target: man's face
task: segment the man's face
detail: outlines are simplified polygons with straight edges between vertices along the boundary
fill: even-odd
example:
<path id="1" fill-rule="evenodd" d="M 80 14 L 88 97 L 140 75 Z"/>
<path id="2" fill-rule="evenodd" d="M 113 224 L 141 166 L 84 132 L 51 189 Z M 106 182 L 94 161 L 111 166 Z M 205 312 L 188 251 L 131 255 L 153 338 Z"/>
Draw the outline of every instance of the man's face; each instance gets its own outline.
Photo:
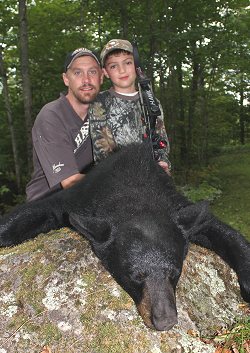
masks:
<path id="1" fill-rule="evenodd" d="M 135 92 L 135 86 L 136 74 L 133 56 L 132 54 L 123 52 L 119 53 L 116 53 L 112 55 L 112 54 L 106 59 L 105 66 L 103 70 L 106 77 L 111 79 L 114 87 L 115 91 L 123 93 L 131 93 Z"/>
<path id="2" fill-rule="evenodd" d="M 68 96 L 77 100 L 79 103 L 88 104 L 92 102 L 100 91 L 100 86 L 103 80 L 103 75 L 100 67 L 93 57 L 89 56 L 82 56 L 74 60 L 67 72 L 63 74 L 64 83 L 68 88 Z"/>

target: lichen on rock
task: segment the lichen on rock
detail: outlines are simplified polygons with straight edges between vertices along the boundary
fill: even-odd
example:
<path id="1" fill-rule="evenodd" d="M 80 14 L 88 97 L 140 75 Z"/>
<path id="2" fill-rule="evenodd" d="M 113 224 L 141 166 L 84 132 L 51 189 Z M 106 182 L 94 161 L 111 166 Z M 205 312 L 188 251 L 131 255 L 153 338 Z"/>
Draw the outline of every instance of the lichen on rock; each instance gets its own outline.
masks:
<path id="1" fill-rule="evenodd" d="M 178 325 L 168 332 L 156 332 L 146 327 L 137 312 L 133 301 L 113 279 L 93 253 L 87 241 L 67 228 L 54 231 L 18 246 L 0 251 L 0 308 L 0 353 L 33 352 L 40 353 L 45 345 L 50 347 L 52 353 L 108 353 L 115 352 L 132 353 L 211 353 L 215 350 L 212 343 L 208 344 L 201 341 L 200 336 L 211 336 L 221 327 L 227 327 L 243 314 L 239 305 L 242 301 L 239 294 L 239 287 L 235 275 L 221 259 L 211 252 L 193 245 L 185 262 L 182 275 L 177 288 Z M 191 329 L 196 335 L 187 334 Z"/>

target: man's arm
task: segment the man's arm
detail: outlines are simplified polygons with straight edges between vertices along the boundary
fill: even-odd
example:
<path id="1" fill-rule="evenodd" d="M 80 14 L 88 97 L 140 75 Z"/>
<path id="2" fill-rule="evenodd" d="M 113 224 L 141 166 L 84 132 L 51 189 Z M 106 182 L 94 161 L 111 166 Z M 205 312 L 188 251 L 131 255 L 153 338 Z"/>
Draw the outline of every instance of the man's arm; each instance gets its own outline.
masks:
<path id="1" fill-rule="evenodd" d="M 50 188 L 52 188 L 59 183 L 64 188 L 69 187 L 79 180 L 83 178 L 79 171 L 73 151 L 74 147 L 67 131 L 59 116 L 53 110 L 43 109 L 39 114 L 39 119 L 37 119 L 34 125 L 32 133 L 33 143 L 36 153 Z"/>
<path id="2" fill-rule="evenodd" d="M 76 174 L 75 174 L 67 178 L 62 181 L 61 180 L 61 185 L 63 189 L 65 189 L 69 188 L 75 184 L 76 183 L 83 179 L 85 176 L 85 174 L 82 174 L 78 173 Z"/>

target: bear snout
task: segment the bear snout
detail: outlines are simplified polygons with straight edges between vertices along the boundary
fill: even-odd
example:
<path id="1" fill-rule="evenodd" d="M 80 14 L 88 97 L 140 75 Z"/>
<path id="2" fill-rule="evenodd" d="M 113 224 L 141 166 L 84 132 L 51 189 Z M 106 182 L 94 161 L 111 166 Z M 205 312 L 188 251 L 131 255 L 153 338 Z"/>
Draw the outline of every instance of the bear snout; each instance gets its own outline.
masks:
<path id="1" fill-rule="evenodd" d="M 178 321 L 177 322 L 177 318 L 168 318 L 168 319 L 167 323 L 166 320 L 158 320 L 154 322 L 154 328 L 159 331 L 168 331 L 174 327 L 174 325 L 176 325 Z"/>
<path id="2" fill-rule="evenodd" d="M 151 279 L 146 282 L 144 287 L 142 300 L 140 302 L 137 306 L 138 311 L 146 325 L 151 328 L 160 331 L 167 331 L 171 329 L 177 322 L 177 313 L 175 297 L 175 292 L 172 285 L 168 279 Z"/>
<path id="3" fill-rule="evenodd" d="M 175 308 L 168 307 L 166 308 L 161 308 L 164 310 L 159 311 L 158 308 L 153 308 L 153 312 L 151 316 L 152 318 L 152 322 L 155 329 L 159 331 L 167 331 L 171 329 L 178 321 L 177 322 L 177 317 L 176 310 L 173 309 Z"/>

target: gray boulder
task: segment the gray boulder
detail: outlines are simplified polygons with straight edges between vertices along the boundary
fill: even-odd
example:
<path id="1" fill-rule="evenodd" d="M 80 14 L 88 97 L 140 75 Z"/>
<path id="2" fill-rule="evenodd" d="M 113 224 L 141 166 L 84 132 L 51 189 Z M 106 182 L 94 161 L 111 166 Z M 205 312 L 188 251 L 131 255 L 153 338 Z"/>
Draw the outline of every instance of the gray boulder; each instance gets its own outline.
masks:
<path id="1" fill-rule="evenodd" d="M 232 325 L 237 318 L 245 315 L 236 275 L 220 258 L 210 251 L 193 245 L 190 248 L 177 289 L 178 325 L 168 332 L 156 332 L 146 327 L 137 312 L 132 300 L 113 279 L 93 253 L 87 241 L 66 227 L 58 231 L 54 231 L 18 246 L 0 250 L 0 353 L 40 353 L 46 345 L 50 347 L 52 353 L 189 353 L 214 353 L 215 349 L 212 340 L 201 339 L 211 337 L 220 329 Z"/>

